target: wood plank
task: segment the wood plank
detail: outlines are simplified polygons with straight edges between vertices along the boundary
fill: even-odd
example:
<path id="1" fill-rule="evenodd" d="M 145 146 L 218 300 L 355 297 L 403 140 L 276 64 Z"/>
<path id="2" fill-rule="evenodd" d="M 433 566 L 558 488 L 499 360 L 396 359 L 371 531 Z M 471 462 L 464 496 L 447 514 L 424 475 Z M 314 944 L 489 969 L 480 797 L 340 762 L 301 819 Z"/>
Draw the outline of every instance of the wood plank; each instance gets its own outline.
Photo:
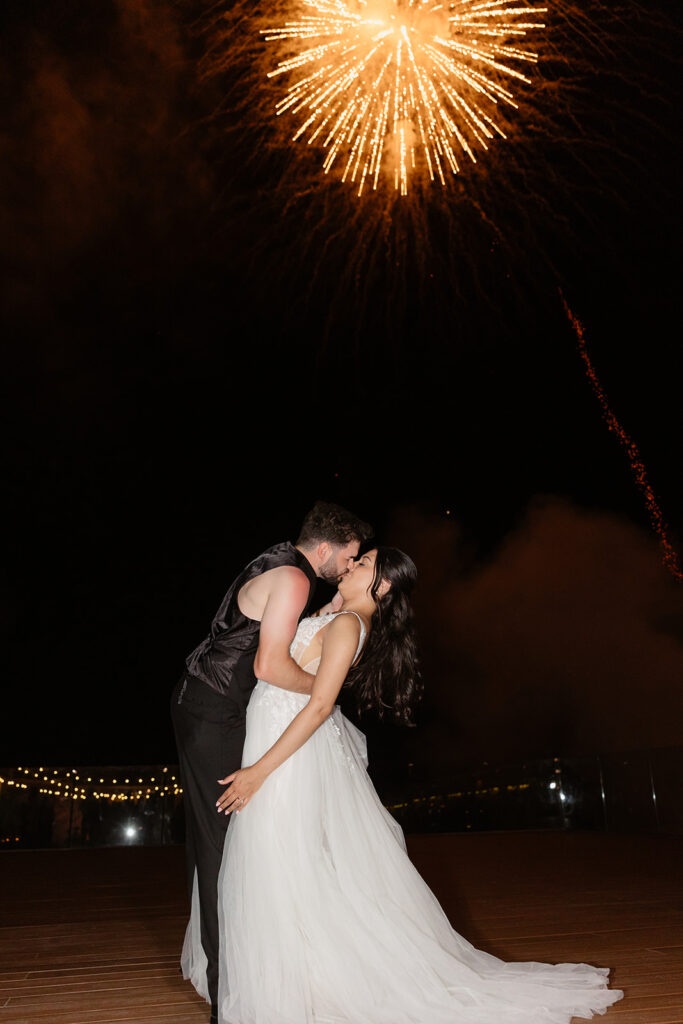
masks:
<path id="1" fill-rule="evenodd" d="M 683 879 L 680 837 L 537 833 L 482 833 L 474 835 L 408 837 L 411 856 L 458 930 L 479 947 L 511 961 L 584 962 L 611 967 L 610 985 L 625 990 L 626 997 L 599 1019 L 617 1024 L 683 1024 Z M 178 960 L 189 909 L 184 888 L 183 849 L 170 847 L 75 851 L 16 851 L 0 853 L 0 964 L 0 1024 L 189 1024 L 207 1020 L 207 1005 L 179 975 Z"/>
<path id="2" fill-rule="evenodd" d="M 208 1007 L 206 1003 L 192 1007 L 171 1007 L 165 1006 L 149 1007 L 142 1010 L 136 1007 L 122 1010 L 96 1009 L 85 1011 L 68 1010 L 64 1011 L 45 1009 L 40 1012 L 12 1010 L 10 1016 L 3 1016 L 3 1011 L 0 1007 L 0 1020 L 10 1024 L 149 1024 L 196 1024 L 199 1020 L 206 1024 L 208 1017 L 207 1013 Z"/>
<path id="3" fill-rule="evenodd" d="M 668 1024 L 672 1022 L 676 1024 L 683 1024 L 683 1009 L 679 1006 L 670 1008 L 666 1007 L 652 1008 L 648 1010 L 630 1009 L 625 1000 L 616 1004 L 607 1012 L 613 1015 L 614 1024 Z"/>

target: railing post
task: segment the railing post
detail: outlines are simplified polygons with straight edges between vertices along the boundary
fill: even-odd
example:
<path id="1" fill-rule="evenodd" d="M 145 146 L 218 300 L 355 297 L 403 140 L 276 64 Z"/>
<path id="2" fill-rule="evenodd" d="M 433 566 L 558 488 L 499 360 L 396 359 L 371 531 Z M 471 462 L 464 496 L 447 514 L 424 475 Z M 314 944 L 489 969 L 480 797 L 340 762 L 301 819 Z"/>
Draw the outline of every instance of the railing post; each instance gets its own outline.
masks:
<path id="1" fill-rule="evenodd" d="M 598 754 L 597 758 L 599 773 L 600 787 L 604 829 L 606 832 L 608 829 L 608 822 L 604 777 L 601 757 Z"/>
<path id="2" fill-rule="evenodd" d="M 651 758 L 648 756 L 648 765 L 650 782 L 652 799 L 654 811 L 655 821 L 657 831 L 660 831 L 660 824 L 658 810 L 656 791 Z"/>

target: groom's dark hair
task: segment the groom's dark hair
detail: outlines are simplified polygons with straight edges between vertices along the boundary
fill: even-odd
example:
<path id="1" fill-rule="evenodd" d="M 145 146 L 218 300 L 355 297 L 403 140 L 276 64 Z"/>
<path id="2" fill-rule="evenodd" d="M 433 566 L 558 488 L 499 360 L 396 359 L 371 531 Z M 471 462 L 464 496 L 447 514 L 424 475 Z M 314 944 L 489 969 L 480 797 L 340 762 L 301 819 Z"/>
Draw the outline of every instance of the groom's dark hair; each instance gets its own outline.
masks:
<path id="1" fill-rule="evenodd" d="M 373 536 L 372 527 L 341 506 L 319 500 L 305 516 L 296 544 L 302 547 L 309 547 L 323 542 L 343 546 L 356 539 L 362 544 Z"/>

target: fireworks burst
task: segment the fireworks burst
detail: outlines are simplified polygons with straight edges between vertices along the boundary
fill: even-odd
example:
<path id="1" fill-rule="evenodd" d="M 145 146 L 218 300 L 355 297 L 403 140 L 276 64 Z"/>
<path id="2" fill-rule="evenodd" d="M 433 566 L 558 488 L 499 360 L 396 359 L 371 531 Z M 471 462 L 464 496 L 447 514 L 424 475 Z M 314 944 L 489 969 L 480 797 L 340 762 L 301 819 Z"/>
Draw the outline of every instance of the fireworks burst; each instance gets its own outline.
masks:
<path id="1" fill-rule="evenodd" d="M 332 337 L 353 339 L 359 358 L 370 337 L 392 357 L 413 347 L 406 326 L 415 307 L 430 318 L 419 343 L 437 357 L 442 345 L 477 345 L 487 330 L 478 318 L 494 319 L 490 331 L 507 330 L 512 303 L 555 308 L 557 283 L 569 285 L 576 259 L 583 261 L 588 237 L 591 253 L 602 247 L 597 266 L 629 259 L 629 250 L 615 244 L 606 219 L 616 211 L 626 220 L 658 194 L 655 188 L 634 189 L 632 166 L 649 167 L 648 176 L 669 165 L 659 157 L 670 150 L 669 98 L 658 85 L 667 38 L 671 42 L 667 77 L 674 74 L 675 33 L 669 20 L 636 0 L 521 0 L 514 5 L 525 12 L 547 6 L 549 14 L 512 14 L 513 4 L 500 2 L 483 21 L 489 30 L 545 21 L 547 27 L 515 36 L 478 35 L 479 42 L 540 51 L 537 63 L 498 56 L 497 62 L 525 74 L 531 85 L 479 61 L 460 61 L 513 93 L 513 103 L 491 101 L 461 78 L 450 82 L 469 106 L 483 108 L 508 139 L 483 137 L 488 153 L 471 137 L 461 113 L 452 117 L 476 157 L 476 163 L 449 134 L 462 173 L 455 175 L 437 148 L 447 187 L 432 183 L 416 120 L 400 124 L 408 141 L 417 134 L 417 148 L 406 151 L 407 196 L 400 197 L 400 169 L 392 118 L 382 143 L 377 190 L 367 168 L 361 200 L 356 197 L 364 167 L 360 162 L 355 183 L 341 181 L 353 144 L 345 140 L 327 176 L 321 165 L 332 149 L 327 125 L 309 146 L 313 123 L 292 143 L 292 137 L 315 110 L 293 104 L 276 117 L 276 103 L 289 97 L 288 89 L 322 70 L 321 58 L 283 72 L 282 66 L 310 50 L 339 40 L 332 35 L 301 38 L 293 29 L 317 9 L 301 0 L 270 0 L 266 6 L 245 0 L 217 0 L 203 9 L 194 29 L 203 50 L 198 77 L 214 104 L 209 115 L 194 125 L 198 144 L 223 157 L 219 176 L 226 182 L 215 209 L 226 228 L 226 249 L 239 254 L 239 267 L 283 284 L 283 320 L 322 331 L 321 351 L 333 351 Z M 468 1 L 444 13 L 474 19 L 476 5 L 484 12 L 490 0 Z M 413 24 L 426 25 L 427 4 L 413 5 Z M 333 99 L 338 106 L 353 95 L 350 86 Z M 368 76 L 365 68 L 353 87 L 364 87 Z M 407 74 L 407 47 L 402 45 L 402 67 Z M 447 21 L 442 39 L 456 28 Z M 407 31 L 416 54 L 416 34 Z M 341 60 L 335 50 L 326 64 Z"/>
<path id="2" fill-rule="evenodd" d="M 261 32 L 269 40 L 292 45 L 296 51 L 268 74 L 270 78 L 292 74 L 296 77 L 276 106 L 277 115 L 298 114 L 301 122 L 292 139 L 321 144 L 326 151 L 323 167 L 327 174 L 335 164 L 342 166 L 341 180 L 356 183 L 359 196 L 368 184 L 376 191 L 383 167 L 401 195 L 407 195 L 409 175 L 425 170 L 431 180 L 446 184 L 447 176 L 460 172 L 462 159 L 476 162 L 476 150 L 485 150 L 496 135 L 505 138 L 503 109 L 517 107 L 511 87 L 532 81 L 520 68 L 537 62 L 538 55 L 518 45 L 528 31 L 546 27 L 538 19 L 548 8 L 528 6 L 516 0 L 456 0 L 448 5 L 429 0 L 302 0 L 305 11 L 298 19 Z"/>

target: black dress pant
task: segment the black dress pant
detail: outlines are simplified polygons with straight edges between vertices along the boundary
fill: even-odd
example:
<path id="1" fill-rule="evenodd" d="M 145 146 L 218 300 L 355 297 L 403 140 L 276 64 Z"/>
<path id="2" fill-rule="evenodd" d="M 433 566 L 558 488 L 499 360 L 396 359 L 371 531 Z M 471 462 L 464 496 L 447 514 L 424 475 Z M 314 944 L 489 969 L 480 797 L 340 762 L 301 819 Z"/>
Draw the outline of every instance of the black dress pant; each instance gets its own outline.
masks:
<path id="1" fill-rule="evenodd" d="M 171 701 L 171 712 L 179 759 L 186 823 L 186 841 L 188 888 L 191 901 L 195 872 L 197 878 L 200 912 L 201 941 L 207 960 L 207 981 L 211 1002 L 216 1005 L 218 994 L 219 933 L 218 916 L 218 880 L 226 831 L 231 817 L 217 811 L 216 802 L 226 787 L 217 781 L 240 768 L 245 735 L 245 714 L 229 697 L 223 696 L 199 679 L 184 675 L 174 689 Z"/>

